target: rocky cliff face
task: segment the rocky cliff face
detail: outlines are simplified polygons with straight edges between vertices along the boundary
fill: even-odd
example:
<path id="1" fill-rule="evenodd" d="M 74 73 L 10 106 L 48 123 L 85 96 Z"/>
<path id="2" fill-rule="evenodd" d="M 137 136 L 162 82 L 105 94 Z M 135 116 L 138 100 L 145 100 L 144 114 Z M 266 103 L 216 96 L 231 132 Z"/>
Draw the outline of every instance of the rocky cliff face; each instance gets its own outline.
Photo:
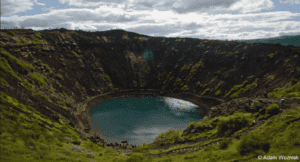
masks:
<path id="1" fill-rule="evenodd" d="M 1 59 L 1 72 L 0 77 L 7 81 L 9 85 L 1 84 L 1 90 L 10 96 L 14 96 L 27 104 L 39 107 L 47 113 L 57 117 L 61 115 L 66 118 L 71 119 L 76 126 L 80 128 L 79 118 L 73 115 L 79 113 L 85 100 L 97 95 L 109 92 L 116 92 L 121 89 L 151 89 L 162 90 L 167 93 L 182 93 L 186 92 L 206 96 L 219 98 L 226 101 L 239 97 L 251 97 L 262 96 L 278 86 L 287 85 L 291 78 L 300 78 L 300 47 L 290 46 L 284 46 L 277 44 L 239 43 L 223 41 L 204 40 L 187 38 L 163 38 L 146 36 L 120 30 L 116 30 L 101 32 L 94 32 L 72 31 L 63 29 L 38 31 L 22 30 L 0 31 Z"/>

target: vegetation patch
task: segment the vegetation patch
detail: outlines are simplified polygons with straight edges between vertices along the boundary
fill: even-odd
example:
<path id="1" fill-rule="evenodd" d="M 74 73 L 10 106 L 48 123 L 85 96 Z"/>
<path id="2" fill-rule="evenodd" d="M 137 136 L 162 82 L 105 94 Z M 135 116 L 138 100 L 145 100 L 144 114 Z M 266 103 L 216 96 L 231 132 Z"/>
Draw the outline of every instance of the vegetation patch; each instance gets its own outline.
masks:
<path id="1" fill-rule="evenodd" d="M 66 106 L 66 102 L 63 102 L 57 101 L 59 105 L 64 106 L 62 107 L 69 108 Z"/>
<path id="2" fill-rule="evenodd" d="M 222 93 L 221 90 L 219 90 L 214 94 L 217 96 L 218 96 Z"/>
<path id="3" fill-rule="evenodd" d="M 231 135 L 235 132 L 243 128 L 251 126 L 253 123 L 252 117 L 248 114 L 246 114 L 235 112 L 234 115 L 230 116 L 226 119 L 222 119 L 218 121 L 217 126 L 217 133 L 219 136 L 223 136 L 227 137 Z M 250 116 L 247 116 L 248 115 Z"/>
<path id="4" fill-rule="evenodd" d="M 40 96 L 40 97 L 45 99 L 48 100 L 49 100 L 49 98 L 41 93 L 42 92 L 37 92 L 36 95 Z"/>
<path id="5" fill-rule="evenodd" d="M 182 92 L 186 91 L 187 89 L 188 91 L 188 86 L 186 85 L 184 85 L 181 89 Z"/>
<path id="6" fill-rule="evenodd" d="M 240 88 L 241 88 L 247 83 L 249 82 L 247 80 L 243 82 L 244 83 L 240 85 L 236 85 L 224 96 L 227 96 L 231 94 L 232 92 L 236 91 Z"/>
<path id="7" fill-rule="evenodd" d="M 57 79 L 64 80 L 62 76 L 63 75 L 57 74 L 56 77 Z"/>
<path id="8" fill-rule="evenodd" d="M 164 133 L 159 134 L 156 138 L 155 136 L 155 141 L 159 141 L 156 144 L 156 146 L 162 145 L 166 143 L 167 144 L 171 144 L 179 141 L 184 138 L 181 137 L 181 136 L 183 132 L 184 131 L 180 129 L 178 130 L 170 130 Z"/>
<path id="9" fill-rule="evenodd" d="M 183 79 L 177 78 L 174 84 L 175 87 L 182 86 L 183 86 L 183 84 L 182 80 Z M 165 85 L 165 82 L 164 83 Z"/>
<path id="10" fill-rule="evenodd" d="M 27 63 L 27 62 L 20 60 L 15 57 L 11 55 L 2 48 L 0 48 L 0 54 L 6 58 L 6 59 L 10 60 L 10 61 L 15 63 L 21 67 L 26 70 L 29 70 L 34 69 L 33 65 Z"/>
<path id="11" fill-rule="evenodd" d="M 300 83 L 299 81 L 293 85 L 288 87 L 289 88 L 279 88 L 279 87 L 274 89 L 273 92 L 268 93 L 267 96 L 270 97 L 287 97 L 293 99 L 300 99 Z"/>
<path id="12" fill-rule="evenodd" d="M 269 75 L 268 78 L 268 79 L 273 80 L 274 78 L 274 76 L 273 75 Z"/>
<path id="13" fill-rule="evenodd" d="M 46 87 L 49 85 L 45 82 L 48 80 L 39 73 L 36 73 L 34 72 L 29 74 L 33 80 L 34 80 L 40 85 L 42 85 Z"/>
<path id="14" fill-rule="evenodd" d="M 278 105 L 276 104 L 272 104 L 268 106 L 265 110 L 266 111 L 261 111 L 260 109 L 260 114 L 261 114 L 263 115 L 258 118 L 259 120 L 261 119 L 265 119 L 270 117 L 274 115 L 277 115 L 281 111 Z"/>
<path id="15" fill-rule="evenodd" d="M 3 78 L 0 78 L 0 82 L 5 85 L 9 86 L 8 82 Z"/>
<path id="16" fill-rule="evenodd" d="M 217 75 L 215 78 L 210 81 L 210 83 L 214 82 L 218 77 Z"/>
<path id="17" fill-rule="evenodd" d="M 205 95 L 206 93 L 210 91 L 210 89 L 205 89 L 201 95 Z"/>

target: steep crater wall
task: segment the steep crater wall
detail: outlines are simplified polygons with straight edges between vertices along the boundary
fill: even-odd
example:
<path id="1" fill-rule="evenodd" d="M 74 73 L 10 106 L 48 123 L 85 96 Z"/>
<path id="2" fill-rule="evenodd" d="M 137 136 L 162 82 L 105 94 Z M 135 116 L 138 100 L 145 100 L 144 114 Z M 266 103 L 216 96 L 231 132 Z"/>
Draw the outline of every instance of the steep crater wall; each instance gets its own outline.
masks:
<path id="1" fill-rule="evenodd" d="M 98 32 L 91 32 L 60 30 L 46 30 L 42 31 L 24 30 L 0 31 L 1 57 L 5 58 L 12 69 L 20 78 L 15 75 L 6 75 L 0 74 L 4 79 L 10 83 L 10 87 L 0 86 L 7 92 L 11 91 L 17 98 L 21 91 L 26 91 L 31 94 L 23 97 L 24 101 L 33 95 L 51 107 L 57 107 L 50 110 L 55 111 L 68 119 L 73 121 L 75 125 L 83 131 L 86 126 L 88 113 L 84 116 L 71 115 L 78 114 L 87 110 L 95 102 L 87 102 L 92 98 L 98 95 L 109 93 L 118 93 L 123 90 L 132 89 L 154 89 L 160 91 L 167 96 L 183 99 L 194 103 L 203 102 L 203 109 L 207 111 L 213 105 L 209 100 L 215 103 L 226 101 L 239 97 L 256 97 L 267 93 L 279 86 L 288 85 L 290 78 L 300 78 L 300 47 L 290 46 L 284 46 L 277 44 L 242 43 L 234 42 L 185 38 L 175 38 L 151 37 L 121 30 Z M 38 73 L 45 78 L 45 82 L 48 86 L 39 85 L 30 75 L 34 73 Z M 13 60 L 11 56 L 32 65 L 33 68 L 23 68 L 20 62 Z M 31 88 L 50 99 L 41 98 L 32 92 L 28 91 L 29 83 Z M 32 102 L 27 102 L 35 107 L 39 106 Z M 65 107 L 59 104 L 65 101 Z M 220 98 L 220 102 L 212 98 Z M 68 101 L 69 97 L 73 100 Z M 23 79 L 22 83 L 18 82 Z"/>

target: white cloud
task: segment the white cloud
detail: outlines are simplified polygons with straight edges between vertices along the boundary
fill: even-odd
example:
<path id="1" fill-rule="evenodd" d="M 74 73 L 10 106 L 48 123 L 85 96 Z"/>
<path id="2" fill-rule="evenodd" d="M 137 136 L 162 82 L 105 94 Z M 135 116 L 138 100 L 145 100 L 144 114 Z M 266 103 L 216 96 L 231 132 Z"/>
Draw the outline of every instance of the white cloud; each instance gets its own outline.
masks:
<path id="1" fill-rule="evenodd" d="M 292 21 L 290 20 L 299 17 L 300 13 L 295 13 L 288 11 L 281 11 L 261 12 L 264 10 L 270 10 L 275 8 L 274 3 L 270 0 L 230 0 L 226 1 L 222 0 L 166 0 L 162 1 L 152 0 L 109 0 L 59 0 L 58 2 L 72 6 L 79 6 L 75 8 L 54 9 L 53 7 L 41 8 L 48 13 L 40 13 L 33 15 L 18 16 L 14 14 L 31 10 L 34 4 L 45 6 L 45 4 L 40 3 L 36 0 L 32 1 L 28 0 L 3 0 L 1 12 L 11 16 L 7 17 L 1 17 L 1 21 L 11 26 L 30 28 L 37 30 L 52 28 L 65 28 L 72 29 L 79 28 L 83 30 L 109 30 L 113 28 L 121 28 L 125 30 L 153 36 L 178 37 L 187 37 L 204 39 L 254 39 L 258 37 L 264 37 L 269 35 L 278 36 L 285 33 L 295 33 L 299 32 L 299 21 Z M 280 1 L 283 3 L 288 2 L 297 3 L 296 1 Z"/>
<path id="2" fill-rule="evenodd" d="M 26 11 L 34 9 L 31 7 L 35 5 L 40 5 L 44 6 L 46 4 L 42 3 L 38 3 L 37 0 L 31 1 L 33 0 L 1 0 L 1 15 L 13 15 L 17 13 L 24 12 L 28 12 Z"/>

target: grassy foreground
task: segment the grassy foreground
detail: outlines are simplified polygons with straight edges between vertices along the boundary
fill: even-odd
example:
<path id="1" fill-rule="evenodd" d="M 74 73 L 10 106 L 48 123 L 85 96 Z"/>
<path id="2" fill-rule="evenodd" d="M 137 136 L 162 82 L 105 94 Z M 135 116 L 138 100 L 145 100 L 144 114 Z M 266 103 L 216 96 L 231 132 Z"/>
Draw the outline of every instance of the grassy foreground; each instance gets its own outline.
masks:
<path id="1" fill-rule="evenodd" d="M 158 150 L 154 151 L 149 149 L 150 144 L 135 148 L 129 157 L 124 157 L 114 150 L 106 149 L 87 140 L 82 140 L 72 127 L 68 125 L 68 121 L 62 119 L 59 123 L 53 122 L 47 117 L 42 115 L 32 107 L 19 103 L 17 99 L 10 97 L 1 91 L 0 98 L 2 104 L 0 109 L 1 127 L 1 148 L 1 161 L 12 161 L 16 162 L 20 161 L 24 162 L 29 161 L 31 162 L 40 161 L 115 161 L 134 162 L 151 161 L 155 162 L 170 161 L 231 161 L 258 161 L 258 155 L 275 156 L 279 158 L 280 155 L 284 156 L 299 157 L 300 149 L 300 106 L 292 110 L 273 116 L 272 110 L 276 109 L 276 104 L 270 105 L 267 109 L 267 113 L 261 116 L 262 119 L 267 114 L 269 120 L 262 126 L 250 133 L 245 135 L 239 140 L 235 141 L 230 139 L 218 138 L 219 137 L 228 137 L 233 134 L 238 130 L 242 131 L 252 125 L 253 118 L 259 114 L 243 113 L 235 113 L 231 115 L 219 116 L 219 120 L 213 119 L 206 120 L 202 122 L 218 125 L 215 129 L 198 133 L 194 136 L 186 136 L 180 131 L 170 131 L 163 133 L 157 137 L 157 140 L 161 138 L 168 138 L 171 143 L 179 140 L 182 138 L 194 139 L 199 137 L 203 137 L 215 141 L 220 141 L 220 145 L 215 146 L 211 146 L 189 154 L 172 156 L 165 156 L 161 158 L 144 157 L 143 154 L 157 154 L 168 151 L 176 150 L 180 148 L 178 147 L 165 150 Z M 268 95 L 292 96 L 289 93 L 299 93 L 300 81 L 291 88 L 287 94 L 285 90 L 278 88 Z M 192 122 L 191 125 L 200 125 L 205 124 L 200 122 Z M 189 145 L 189 148 L 196 148 L 202 146 L 198 145 Z M 278 161 L 287 161 L 285 160 L 275 160 Z M 184 148 L 184 146 L 179 147 Z"/>

